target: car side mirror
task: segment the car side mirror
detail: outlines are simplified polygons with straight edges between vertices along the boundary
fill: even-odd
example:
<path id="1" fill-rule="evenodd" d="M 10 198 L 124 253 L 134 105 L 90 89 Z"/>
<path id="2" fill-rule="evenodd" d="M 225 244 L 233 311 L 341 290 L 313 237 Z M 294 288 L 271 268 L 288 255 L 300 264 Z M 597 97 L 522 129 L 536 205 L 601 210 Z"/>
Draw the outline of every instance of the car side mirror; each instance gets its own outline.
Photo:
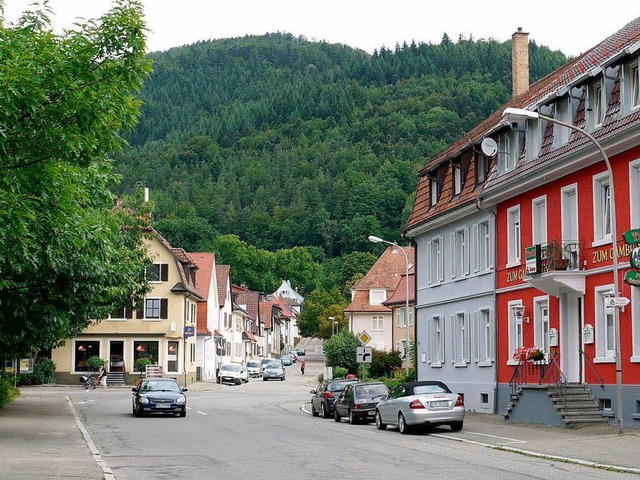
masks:
<path id="1" fill-rule="evenodd" d="M 137 387 L 133 387 L 131 390 L 133 391 L 131 392 L 137 392 Z"/>
<path id="2" fill-rule="evenodd" d="M 182 392 L 184 392 L 188 391 L 188 388 L 184 387 L 183 389 L 182 387 Z"/>
<path id="3" fill-rule="evenodd" d="M 311 389 L 310 394 L 314 394 L 315 395 L 317 393 L 316 390 L 312 390 Z"/>

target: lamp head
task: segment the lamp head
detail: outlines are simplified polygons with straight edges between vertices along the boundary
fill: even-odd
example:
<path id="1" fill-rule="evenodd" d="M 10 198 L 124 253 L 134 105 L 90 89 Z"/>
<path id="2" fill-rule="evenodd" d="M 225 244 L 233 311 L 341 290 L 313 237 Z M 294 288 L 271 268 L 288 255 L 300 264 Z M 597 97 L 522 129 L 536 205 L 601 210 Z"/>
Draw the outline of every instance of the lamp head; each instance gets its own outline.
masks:
<path id="1" fill-rule="evenodd" d="M 520 121 L 530 119 L 539 119 L 539 113 L 523 109 L 509 107 L 505 109 L 502 115 L 502 119 L 508 123 Z"/>
<path id="2" fill-rule="evenodd" d="M 369 235 L 368 238 L 369 241 L 373 243 L 379 243 L 384 242 L 382 241 L 384 240 L 379 237 L 373 235 Z"/>

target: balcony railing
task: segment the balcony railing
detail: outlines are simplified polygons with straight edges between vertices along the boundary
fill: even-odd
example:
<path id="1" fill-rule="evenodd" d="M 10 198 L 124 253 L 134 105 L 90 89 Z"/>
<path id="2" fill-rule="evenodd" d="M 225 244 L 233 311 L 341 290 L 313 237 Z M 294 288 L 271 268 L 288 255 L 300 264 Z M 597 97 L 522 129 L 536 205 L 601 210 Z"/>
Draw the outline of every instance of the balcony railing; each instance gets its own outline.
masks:
<path id="1" fill-rule="evenodd" d="M 579 270 L 584 260 L 582 251 L 584 251 L 579 241 L 570 241 L 560 242 L 556 240 L 551 240 L 544 244 L 531 246 L 526 248 L 527 268 L 529 273 L 534 275 L 550 271 L 563 270 Z M 535 260 L 535 269 L 533 266 Z"/>

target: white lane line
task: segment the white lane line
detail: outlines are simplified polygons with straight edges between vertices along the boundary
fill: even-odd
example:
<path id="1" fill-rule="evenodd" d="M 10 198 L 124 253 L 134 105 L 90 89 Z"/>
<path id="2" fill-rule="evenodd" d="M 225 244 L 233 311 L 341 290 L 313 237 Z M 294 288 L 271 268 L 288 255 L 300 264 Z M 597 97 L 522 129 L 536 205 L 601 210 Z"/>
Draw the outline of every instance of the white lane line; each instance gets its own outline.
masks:
<path id="1" fill-rule="evenodd" d="M 208 414 L 204 412 L 200 411 L 198 411 L 196 412 L 202 415 L 207 416 Z"/>
<path id="2" fill-rule="evenodd" d="M 65 396 L 68 405 L 75 419 L 76 423 L 82 434 L 88 447 L 90 450 L 94 459 L 103 472 L 105 480 L 115 480 L 115 477 L 112 471 L 106 464 L 102 458 L 99 451 L 92 440 L 88 431 L 82 422 L 71 400 L 68 396 Z"/>
<path id="3" fill-rule="evenodd" d="M 507 437 L 505 437 L 477 432 L 466 431 L 465 433 L 473 435 L 488 437 L 496 439 L 506 440 L 506 442 L 500 442 L 503 443 L 527 443 L 527 441 L 525 440 L 516 439 Z"/>

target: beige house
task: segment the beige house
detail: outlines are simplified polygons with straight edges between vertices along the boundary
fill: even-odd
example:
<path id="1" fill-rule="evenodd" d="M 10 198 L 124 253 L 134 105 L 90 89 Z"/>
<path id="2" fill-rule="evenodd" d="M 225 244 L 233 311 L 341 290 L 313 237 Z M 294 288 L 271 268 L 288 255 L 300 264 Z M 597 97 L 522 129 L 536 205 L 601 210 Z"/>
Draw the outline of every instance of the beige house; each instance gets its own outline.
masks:
<path id="1" fill-rule="evenodd" d="M 151 289 L 145 297 L 142 305 L 115 312 L 106 319 L 91 324 L 79 335 L 66 341 L 65 345 L 52 350 L 52 359 L 56 366 L 56 382 L 63 384 L 77 384 L 81 375 L 90 371 L 86 359 L 96 355 L 105 360 L 109 384 L 134 383 L 134 378 L 140 375 L 135 368 L 136 359 L 147 358 L 161 369 L 164 376 L 176 378 L 182 384 L 193 383 L 196 377 L 196 356 L 197 304 L 202 298 L 195 285 L 197 267 L 191 256 L 182 249 L 172 247 L 158 232 L 154 231 L 152 237 L 146 240 L 153 263 L 148 272 Z"/>

